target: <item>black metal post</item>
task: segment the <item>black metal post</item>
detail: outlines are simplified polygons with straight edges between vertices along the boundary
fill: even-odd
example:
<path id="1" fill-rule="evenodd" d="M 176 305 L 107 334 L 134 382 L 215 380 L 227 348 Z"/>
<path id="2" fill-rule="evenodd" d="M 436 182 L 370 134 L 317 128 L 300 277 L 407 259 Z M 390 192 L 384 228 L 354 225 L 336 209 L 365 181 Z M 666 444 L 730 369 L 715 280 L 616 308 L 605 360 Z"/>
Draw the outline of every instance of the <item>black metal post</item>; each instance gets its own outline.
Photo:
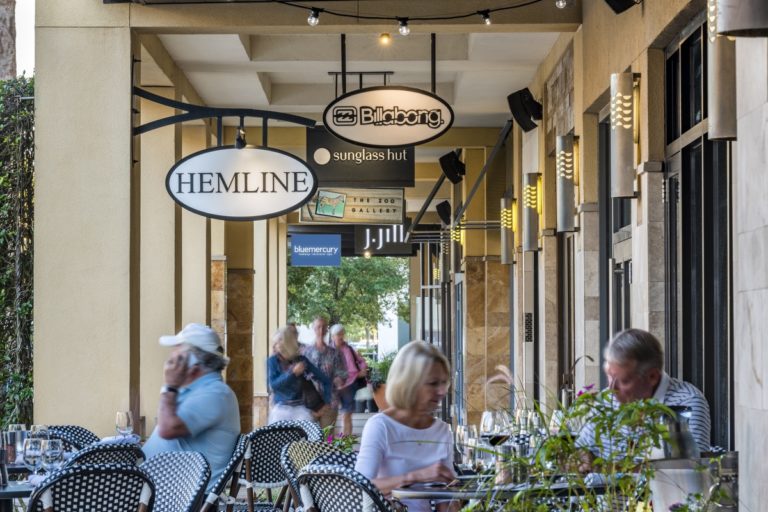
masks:
<path id="1" fill-rule="evenodd" d="M 347 73 L 346 50 L 346 34 L 341 34 L 341 59 L 342 81 L 342 94 L 346 94 L 347 90 L 347 79 L 346 75 Z"/>
<path id="2" fill-rule="evenodd" d="M 436 94 L 436 34 L 431 32 L 431 90 L 433 94 Z"/>

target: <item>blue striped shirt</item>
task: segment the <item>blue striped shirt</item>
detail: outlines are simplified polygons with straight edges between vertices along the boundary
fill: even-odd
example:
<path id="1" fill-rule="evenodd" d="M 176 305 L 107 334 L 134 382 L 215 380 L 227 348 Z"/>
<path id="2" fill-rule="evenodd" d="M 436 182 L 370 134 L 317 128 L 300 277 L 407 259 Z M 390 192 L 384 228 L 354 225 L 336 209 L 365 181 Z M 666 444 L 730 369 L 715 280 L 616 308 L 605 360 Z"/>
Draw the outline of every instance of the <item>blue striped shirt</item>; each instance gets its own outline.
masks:
<path id="1" fill-rule="evenodd" d="M 701 451 L 710 449 L 710 439 L 711 423 L 709 406 L 702 392 L 692 384 L 678 379 L 669 377 L 666 372 L 662 372 L 661 380 L 652 398 L 668 406 L 684 406 L 690 408 L 689 428 Z M 576 443 L 578 447 L 586 448 L 602 457 L 609 457 L 614 453 L 623 451 L 622 443 L 618 441 L 615 451 L 610 445 L 610 441 L 605 439 L 599 444 L 595 441 L 595 425 L 587 420 L 580 432 Z M 614 408 L 620 407 L 614 395 L 611 400 Z"/>

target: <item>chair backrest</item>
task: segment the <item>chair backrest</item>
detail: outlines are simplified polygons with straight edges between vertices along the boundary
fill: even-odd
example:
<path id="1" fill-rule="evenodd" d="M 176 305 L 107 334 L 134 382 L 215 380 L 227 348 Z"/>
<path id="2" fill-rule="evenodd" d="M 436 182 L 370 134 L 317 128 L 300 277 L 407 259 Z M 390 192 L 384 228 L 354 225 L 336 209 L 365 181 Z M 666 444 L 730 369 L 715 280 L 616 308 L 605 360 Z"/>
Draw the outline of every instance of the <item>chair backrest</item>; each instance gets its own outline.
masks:
<path id="1" fill-rule="evenodd" d="M 257 429 L 248 434 L 248 443 L 245 456 L 246 462 L 241 469 L 240 477 L 250 481 L 252 486 L 256 488 L 273 488 L 286 486 L 286 477 L 280 464 L 280 457 L 284 446 L 294 441 L 310 439 L 310 435 L 317 440 L 321 439 L 322 433 L 317 425 L 310 421 L 280 421 Z M 247 462 L 250 458 L 250 474 L 246 474 L 247 468 Z"/>
<path id="2" fill-rule="evenodd" d="M 65 450 L 70 451 L 75 451 L 80 450 L 92 444 L 100 441 L 99 437 L 89 430 L 83 427 L 75 425 L 53 425 L 48 427 L 49 437 L 57 439 L 61 439 L 64 443 Z"/>
<path id="3" fill-rule="evenodd" d="M 357 460 L 357 453 L 347 453 L 334 450 L 335 451 L 320 455 L 310 462 L 314 465 L 337 465 L 347 467 L 354 470 Z"/>
<path id="4" fill-rule="evenodd" d="M 301 498 L 305 511 L 315 509 L 321 512 L 394 512 L 393 508 L 371 481 L 361 474 L 350 468 L 338 465 L 321 465 L 311 464 L 299 472 L 298 481 L 300 488 Z"/>
<path id="5" fill-rule="evenodd" d="M 201 506 L 211 473 L 210 467 L 204 456 L 197 452 L 164 452 L 156 455 L 144 462 L 140 467 L 153 479 L 156 489 L 153 512 L 197 512 Z"/>
<path id="6" fill-rule="evenodd" d="M 60 469 L 43 482 L 32 494 L 27 508 L 28 512 L 41 512 L 49 508 L 58 511 L 88 511 L 137 512 L 141 503 L 146 506 L 146 510 L 151 511 L 154 502 L 155 486 L 150 477 L 141 468 L 117 464 L 107 464 L 105 465 L 79 465 Z"/>
<path id="7" fill-rule="evenodd" d="M 330 444 L 321 441 L 315 442 L 304 440 L 298 440 L 285 445 L 282 450 L 280 458 L 280 464 L 284 472 L 291 490 L 292 497 L 297 501 L 299 498 L 299 489 L 297 479 L 299 471 L 311 463 L 319 456 L 328 455 L 337 452 Z"/>
<path id="8" fill-rule="evenodd" d="M 109 444 L 95 444 L 87 447 L 77 452 L 66 462 L 65 466 L 70 467 L 75 465 L 92 464 L 120 464 L 137 465 L 144 461 L 145 456 L 139 445 L 132 443 L 111 443 Z"/>
<path id="9" fill-rule="evenodd" d="M 249 441 L 248 435 L 240 434 L 230 459 L 223 472 L 211 488 L 208 498 L 211 503 L 215 503 L 216 499 L 226 490 L 227 485 L 234 475 L 240 475 L 241 467 Z"/>

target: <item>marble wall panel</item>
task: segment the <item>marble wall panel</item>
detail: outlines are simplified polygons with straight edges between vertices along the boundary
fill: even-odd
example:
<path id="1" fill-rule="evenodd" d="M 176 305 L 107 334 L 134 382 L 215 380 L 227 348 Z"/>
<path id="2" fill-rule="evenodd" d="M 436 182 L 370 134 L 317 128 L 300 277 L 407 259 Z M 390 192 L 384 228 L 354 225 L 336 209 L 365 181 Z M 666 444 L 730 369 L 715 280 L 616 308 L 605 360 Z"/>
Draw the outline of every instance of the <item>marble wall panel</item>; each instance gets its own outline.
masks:
<path id="1" fill-rule="evenodd" d="M 739 118 L 738 135 L 740 143 L 745 133 L 742 129 L 741 122 L 744 117 L 756 109 L 761 109 L 768 101 L 768 60 L 764 57 L 768 49 L 768 39 L 762 38 L 739 38 L 736 45 L 736 53 L 737 65 L 736 69 L 737 79 L 737 114 Z"/>
<path id="2" fill-rule="evenodd" d="M 241 427 L 245 431 L 251 431 L 253 423 L 253 366 L 252 351 L 253 299 L 253 272 L 230 269 L 227 273 L 227 354 L 230 358 L 230 365 L 226 373 L 226 381 L 235 392 L 240 406 L 241 422 Z"/>
<path id="3" fill-rule="evenodd" d="M 225 347 L 227 347 L 226 330 L 226 321 L 227 317 L 226 304 L 226 285 L 227 281 L 226 274 L 226 259 L 211 259 L 211 266 L 211 326 L 219 335 Z"/>
<path id="4" fill-rule="evenodd" d="M 768 173 L 757 171 L 768 168 L 768 109 L 768 102 L 762 107 L 754 110 L 739 118 L 738 125 L 738 142 L 734 144 L 737 164 L 737 170 L 734 174 L 733 192 L 734 196 L 734 231 L 739 234 L 761 228 L 768 225 L 768 203 L 765 199 L 768 195 Z"/>
<path id="5" fill-rule="evenodd" d="M 734 246 L 735 244 L 734 260 L 740 263 L 733 268 L 734 285 L 737 289 L 745 291 L 763 289 L 768 288 L 768 266 L 763 258 L 754 255 L 768 255 L 768 226 L 749 231 L 743 232 L 734 236 Z"/>

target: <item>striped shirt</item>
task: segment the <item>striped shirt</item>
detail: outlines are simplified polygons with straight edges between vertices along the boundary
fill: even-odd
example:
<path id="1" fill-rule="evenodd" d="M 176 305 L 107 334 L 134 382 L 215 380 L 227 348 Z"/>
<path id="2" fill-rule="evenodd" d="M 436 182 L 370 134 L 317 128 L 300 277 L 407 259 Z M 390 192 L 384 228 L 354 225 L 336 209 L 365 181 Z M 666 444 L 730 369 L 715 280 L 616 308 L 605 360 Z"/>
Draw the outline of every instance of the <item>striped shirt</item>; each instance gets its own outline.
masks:
<path id="1" fill-rule="evenodd" d="M 710 449 L 710 437 L 711 423 L 709 406 L 702 392 L 693 385 L 679 379 L 669 377 L 666 372 L 662 372 L 662 376 L 653 398 L 667 406 L 683 406 L 690 409 L 689 429 L 700 450 L 705 451 Z M 582 428 L 575 445 L 586 448 L 602 457 L 610 457 L 613 453 L 617 454 L 624 451 L 622 442 L 618 442 L 615 450 L 611 448 L 610 443 L 604 439 L 598 444 L 595 440 L 595 425 L 587 421 Z M 611 399 L 613 408 L 618 408 L 619 404 L 614 395 Z"/>

